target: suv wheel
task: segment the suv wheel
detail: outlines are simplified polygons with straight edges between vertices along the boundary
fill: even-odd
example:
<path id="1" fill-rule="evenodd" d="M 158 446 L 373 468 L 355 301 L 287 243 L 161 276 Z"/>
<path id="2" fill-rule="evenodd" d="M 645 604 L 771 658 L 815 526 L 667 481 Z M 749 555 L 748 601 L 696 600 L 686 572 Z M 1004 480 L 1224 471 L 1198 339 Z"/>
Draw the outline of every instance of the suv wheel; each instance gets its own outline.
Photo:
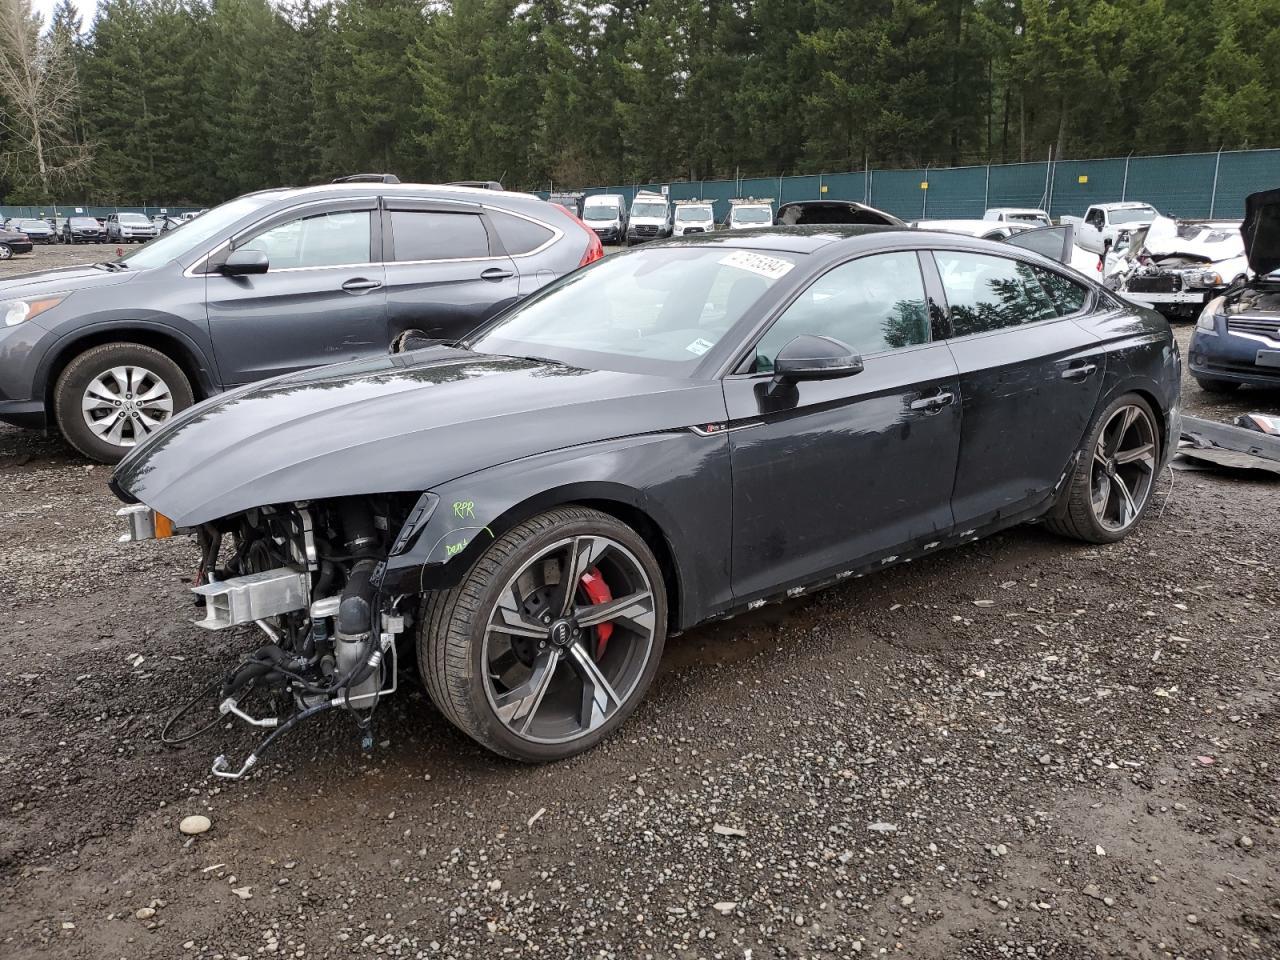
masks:
<path id="1" fill-rule="evenodd" d="M 664 644 L 667 612 L 662 572 L 644 539 L 616 518 L 584 507 L 563 507 L 521 523 L 490 545 L 455 589 L 427 595 L 423 603 L 417 657 L 431 699 L 454 725 L 492 751 L 527 762 L 554 761 L 588 749 L 610 735 L 638 705 L 656 672 Z"/>
<path id="2" fill-rule="evenodd" d="M 132 343 L 111 343 L 94 347 L 77 356 L 63 371 L 54 389 L 54 412 L 59 428 L 69 443 L 88 458 L 113 464 L 170 418 L 193 403 L 192 386 L 179 366 L 169 357 L 154 348 Z"/>

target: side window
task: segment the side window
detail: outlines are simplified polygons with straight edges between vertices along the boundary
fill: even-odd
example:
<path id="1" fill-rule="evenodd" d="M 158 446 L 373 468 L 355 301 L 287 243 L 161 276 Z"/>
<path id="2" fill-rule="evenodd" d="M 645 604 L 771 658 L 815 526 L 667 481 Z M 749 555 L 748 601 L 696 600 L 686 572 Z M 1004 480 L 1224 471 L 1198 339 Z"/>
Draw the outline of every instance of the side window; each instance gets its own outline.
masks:
<path id="1" fill-rule="evenodd" d="M 531 252 L 544 244 L 554 236 L 552 230 L 545 226 L 498 210 L 488 209 L 487 213 L 496 228 L 507 253 L 514 256 Z"/>
<path id="2" fill-rule="evenodd" d="M 912 250 L 865 257 L 837 266 L 813 282 L 774 323 L 757 345 L 753 372 L 771 372 L 774 358 L 791 339 L 804 334 L 832 337 L 843 342 L 865 356 L 929 341 L 929 319 L 917 255 Z"/>
<path id="3" fill-rule="evenodd" d="M 937 250 L 934 254 L 950 309 L 954 336 L 963 336 L 991 331 L 1057 317 L 1059 313 L 1041 286 L 1032 267 L 1027 264 L 992 255 Z"/>
<path id="4" fill-rule="evenodd" d="M 1081 285 L 1056 272 L 1037 267 L 1032 268 L 1042 287 L 1058 310 L 1059 314 L 1064 316 L 1075 313 L 1083 308 L 1088 298 L 1088 291 Z"/>
<path id="5" fill-rule="evenodd" d="M 277 225 L 239 245 L 237 249 L 260 250 L 268 255 L 270 271 L 303 267 L 317 267 L 366 263 L 370 261 L 371 228 L 369 211 L 342 211 L 315 215 Z"/>
<path id="6" fill-rule="evenodd" d="M 394 259 L 399 262 L 412 261 L 481 258 L 490 256 L 488 237 L 482 218 L 478 214 L 425 211 L 392 210 L 390 214 L 395 255 Z"/>
<path id="7" fill-rule="evenodd" d="M 1103 225 L 1103 216 L 1101 211 L 1095 209 L 1090 211 L 1086 217 L 1086 223 L 1096 228 L 1100 229 Z"/>

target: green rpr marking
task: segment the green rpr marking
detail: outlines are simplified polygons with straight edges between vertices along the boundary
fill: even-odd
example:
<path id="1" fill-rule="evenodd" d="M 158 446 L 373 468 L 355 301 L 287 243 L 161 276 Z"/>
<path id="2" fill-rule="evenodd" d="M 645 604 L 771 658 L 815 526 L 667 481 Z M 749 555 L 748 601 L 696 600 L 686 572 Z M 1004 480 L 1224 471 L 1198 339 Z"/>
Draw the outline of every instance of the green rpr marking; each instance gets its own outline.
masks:
<path id="1" fill-rule="evenodd" d="M 475 519 L 474 508 L 474 501 L 468 500 L 453 501 L 452 507 L 454 519 Z"/>

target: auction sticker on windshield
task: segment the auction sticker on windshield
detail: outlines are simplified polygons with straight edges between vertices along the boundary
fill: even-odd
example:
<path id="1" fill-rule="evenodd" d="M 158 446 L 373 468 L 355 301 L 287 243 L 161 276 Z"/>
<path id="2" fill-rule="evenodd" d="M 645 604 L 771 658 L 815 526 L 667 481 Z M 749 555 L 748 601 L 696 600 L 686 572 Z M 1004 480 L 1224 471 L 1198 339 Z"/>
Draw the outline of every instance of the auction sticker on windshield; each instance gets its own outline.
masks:
<path id="1" fill-rule="evenodd" d="M 720 259 L 720 264 L 734 267 L 758 274 L 772 280 L 779 279 L 794 268 L 794 263 L 785 259 L 747 251 L 739 250 L 731 253 Z"/>

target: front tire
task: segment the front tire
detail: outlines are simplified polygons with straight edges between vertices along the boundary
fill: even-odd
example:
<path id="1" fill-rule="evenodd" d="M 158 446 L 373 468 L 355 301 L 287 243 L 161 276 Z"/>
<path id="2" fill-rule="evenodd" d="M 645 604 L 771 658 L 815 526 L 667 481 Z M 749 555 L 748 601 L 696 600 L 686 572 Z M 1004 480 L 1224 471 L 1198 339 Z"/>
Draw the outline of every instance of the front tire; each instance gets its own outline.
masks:
<path id="1" fill-rule="evenodd" d="M 69 443 L 85 456 L 103 463 L 116 463 L 133 447 L 194 401 L 191 384 L 177 363 L 158 350 L 140 344 L 120 342 L 95 346 L 76 357 L 62 372 L 54 389 L 54 413 L 60 430 Z"/>
<path id="2" fill-rule="evenodd" d="M 615 517 L 583 507 L 570 506 L 552 510 L 519 524 L 490 545 L 456 588 L 427 595 L 421 610 L 418 644 L 418 662 L 431 699 L 454 725 L 494 753 L 526 762 L 548 762 L 586 751 L 612 734 L 635 708 L 655 675 L 665 641 L 667 606 L 661 570 L 645 540 Z"/>
<path id="3" fill-rule="evenodd" d="M 12 248 L 8 244 L 0 243 L 0 261 L 11 259 L 14 256 Z"/>
<path id="4" fill-rule="evenodd" d="M 1137 394 L 1131 393 L 1117 398 L 1103 410 L 1086 436 L 1074 470 L 1059 505 L 1045 524 L 1058 534 L 1098 545 L 1124 539 L 1148 510 L 1155 484 L 1157 466 L 1161 463 L 1161 439 L 1156 417 L 1147 401 Z"/>

